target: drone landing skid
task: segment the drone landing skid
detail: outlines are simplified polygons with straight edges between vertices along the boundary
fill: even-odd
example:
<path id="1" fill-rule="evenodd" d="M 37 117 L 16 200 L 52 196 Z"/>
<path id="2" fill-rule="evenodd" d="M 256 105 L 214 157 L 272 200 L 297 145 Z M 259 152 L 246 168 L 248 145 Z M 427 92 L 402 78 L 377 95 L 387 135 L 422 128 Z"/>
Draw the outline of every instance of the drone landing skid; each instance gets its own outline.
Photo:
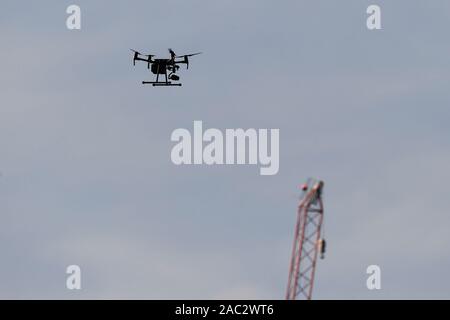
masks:
<path id="1" fill-rule="evenodd" d="M 163 82 L 155 82 L 143 81 L 142 84 L 152 84 L 154 86 L 182 86 L 182 84 L 180 83 Z"/>

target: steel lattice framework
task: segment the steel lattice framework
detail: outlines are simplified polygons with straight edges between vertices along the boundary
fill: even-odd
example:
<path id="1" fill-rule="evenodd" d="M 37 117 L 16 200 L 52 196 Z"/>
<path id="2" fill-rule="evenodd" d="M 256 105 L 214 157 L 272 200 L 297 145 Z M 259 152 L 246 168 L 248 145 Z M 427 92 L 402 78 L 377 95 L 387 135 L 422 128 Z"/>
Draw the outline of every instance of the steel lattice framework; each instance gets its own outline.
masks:
<path id="1" fill-rule="evenodd" d="M 320 250 L 319 245 L 319 241 L 321 241 L 321 231 L 324 209 L 323 211 L 322 192 L 324 183 L 322 181 L 310 180 L 303 188 L 304 192 L 299 204 L 297 222 L 295 232 L 294 242 L 290 267 L 287 291 L 286 296 L 286 300 L 305 299 L 311 300 L 312 294 L 317 257 Z"/>

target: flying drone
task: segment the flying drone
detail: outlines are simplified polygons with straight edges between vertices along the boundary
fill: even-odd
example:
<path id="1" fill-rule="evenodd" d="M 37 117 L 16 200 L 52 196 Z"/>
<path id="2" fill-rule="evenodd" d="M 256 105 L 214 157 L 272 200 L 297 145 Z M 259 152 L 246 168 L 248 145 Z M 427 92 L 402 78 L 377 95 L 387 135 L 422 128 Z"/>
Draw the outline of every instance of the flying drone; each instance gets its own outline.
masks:
<path id="1" fill-rule="evenodd" d="M 171 57 L 166 59 L 152 59 L 156 55 L 146 54 L 142 54 L 136 50 L 130 49 L 134 53 L 133 62 L 134 67 L 137 61 L 143 61 L 147 63 L 147 67 L 151 70 L 152 73 L 156 75 L 156 81 L 143 81 L 142 84 L 151 84 L 154 86 L 181 86 L 181 83 L 174 83 L 171 81 L 179 81 L 180 77 L 176 73 L 179 69 L 181 64 L 186 64 L 187 70 L 189 67 L 189 57 L 191 57 L 200 54 L 201 52 L 190 54 L 177 56 L 172 49 L 168 49 Z M 160 81 L 159 78 L 160 74 L 165 76 L 165 81 Z"/>

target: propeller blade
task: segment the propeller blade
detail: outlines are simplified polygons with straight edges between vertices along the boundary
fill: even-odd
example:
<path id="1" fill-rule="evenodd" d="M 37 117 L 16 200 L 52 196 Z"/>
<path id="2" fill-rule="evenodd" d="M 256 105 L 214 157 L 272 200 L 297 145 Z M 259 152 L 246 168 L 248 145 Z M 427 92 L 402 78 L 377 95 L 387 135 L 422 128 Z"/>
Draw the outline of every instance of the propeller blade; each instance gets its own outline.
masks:
<path id="1" fill-rule="evenodd" d="M 148 57 L 148 68 L 150 68 L 150 58 L 156 55 L 148 54 L 142 54 L 139 52 L 133 49 L 129 49 L 133 52 L 134 52 L 133 63 L 134 67 L 136 63 L 136 59 L 137 61 L 140 55 L 141 56 Z"/>
<path id="2" fill-rule="evenodd" d="M 176 55 L 174 51 L 170 48 L 168 50 L 172 57 L 172 58 L 176 57 Z"/>
<path id="3" fill-rule="evenodd" d="M 189 57 L 201 54 L 203 52 L 197 52 L 199 53 L 195 53 L 186 55 L 176 56 L 180 58 L 186 57 Z"/>
<path id="4" fill-rule="evenodd" d="M 136 54 L 143 56 L 152 57 L 156 55 L 151 54 L 143 54 L 133 49 L 130 49 L 130 51 L 134 52 Z"/>
<path id="5" fill-rule="evenodd" d="M 141 54 L 137 51 L 132 49 L 129 49 L 133 52 L 134 52 L 133 62 L 133 66 L 135 66 L 136 62 L 136 58 L 137 59 L 139 54 Z"/>

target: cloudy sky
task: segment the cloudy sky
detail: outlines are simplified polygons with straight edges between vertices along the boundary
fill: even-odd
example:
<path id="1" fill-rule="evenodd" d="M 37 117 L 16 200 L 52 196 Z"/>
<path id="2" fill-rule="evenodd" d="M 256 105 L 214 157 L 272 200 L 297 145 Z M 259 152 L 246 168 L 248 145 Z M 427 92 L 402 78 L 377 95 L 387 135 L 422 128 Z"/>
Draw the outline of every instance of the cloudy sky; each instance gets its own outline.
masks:
<path id="1" fill-rule="evenodd" d="M 328 244 L 327 258 L 318 262 L 314 295 L 316 299 L 450 298 L 450 202 L 448 182 L 450 178 L 450 92 L 450 44 L 448 40 L 450 4 L 447 0 L 419 1 L 307 0 L 187 1 L 45 1 L 33 2 L 2 0 L 0 16 L 0 298 L 142 298 L 157 299 L 237 298 L 284 299 L 300 184 L 310 177 L 324 179 L 325 233 Z M 205 128 L 280 128 L 280 172 L 274 176 L 260 176 L 256 166 L 175 166 L 170 159 L 172 130 L 180 127 L 192 130 L 193 120 L 202 120 Z M 142 86 L 140 81 L 153 79 L 143 64 L 133 68 L 129 48 L 166 57 L 169 46 L 180 54 L 200 51 L 204 54 L 193 58 L 188 72 L 182 70 L 183 87 L 155 88 Z M 70 32 L 66 27 L 66 7 L 76 2 L 82 9 L 82 30 Z M 82 291 L 66 290 L 66 266 L 77 263 L 82 269 Z M 370 31 L 366 28 L 367 6 L 375 2 L 382 7 L 382 30 Z M 382 269 L 382 290 L 370 292 L 366 287 L 366 268 L 375 263 Z"/>

